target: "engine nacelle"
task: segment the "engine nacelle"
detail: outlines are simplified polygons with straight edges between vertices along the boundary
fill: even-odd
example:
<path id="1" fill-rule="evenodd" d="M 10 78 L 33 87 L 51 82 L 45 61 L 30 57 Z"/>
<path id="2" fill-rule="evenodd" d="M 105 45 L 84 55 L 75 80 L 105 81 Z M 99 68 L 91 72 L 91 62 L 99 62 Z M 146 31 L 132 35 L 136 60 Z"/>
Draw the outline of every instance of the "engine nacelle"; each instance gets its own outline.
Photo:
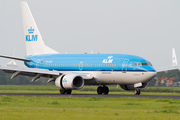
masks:
<path id="1" fill-rule="evenodd" d="M 135 88 L 133 84 L 129 85 L 120 85 L 121 88 L 125 90 L 135 90 Z M 137 87 L 138 89 L 143 90 L 147 88 L 147 83 L 142 83 L 142 86 L 141 87 Z"/>
<path id="2" fill-rule="evenodd" d="M 55 84 L 59 89 L 63 89 L 61 88 L 66 89 L 81 89 L 84 85 L 84 79 L 80 76 L 76 74 L 66 74 L 68 75 L 60 76 L 57 78 L 56 77 Z"/>

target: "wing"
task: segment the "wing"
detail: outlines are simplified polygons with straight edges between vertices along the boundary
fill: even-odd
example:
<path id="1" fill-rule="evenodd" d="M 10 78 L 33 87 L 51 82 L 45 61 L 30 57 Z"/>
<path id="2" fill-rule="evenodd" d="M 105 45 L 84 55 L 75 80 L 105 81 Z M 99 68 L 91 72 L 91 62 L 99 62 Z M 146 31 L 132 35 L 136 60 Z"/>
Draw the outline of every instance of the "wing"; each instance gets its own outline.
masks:
<path id="1" fill-rule="evenodd" d="M 172 48 L 172 66 L 160 68 L 156 69 L 156 72 L 161 72 L 165 71 L 174 70 L 178 69 L 179 70 L 178 66 L 177 61 L 175 50 L 176 49 Z"/>
<path id="2" fill-rule="evenodd" d="M 176 70 L 179 69 L 178 66 L 170 66 L 168 67 L 160 68 L 156 69 L 156 72 L 160 72 L 172 70 Z"/>
<path id="3" fill-rule="evenodd" d="M 91 74 L 87 73 L 74 72 L 66 71 L 52 71 L 43 69 L 31 68 L 23 68 L 17 67 L 7 66 L 3 66 L 5 67 L 0 67 L 0 70 L 2 70 L 7 73 L 11 73 L 12 74 L 11 79 L 12 79 L 18 76 L 19 75 L 27 76 L 32 77 L 33 77 L 31 81 L 32 82 L 33 82 L 40 78 L 41 77 L 45 77 L 49 79 L 47 82 L 50 82 L 55 80 L 58 76 L 62 75 L 71 74 L 71 73 L 79 75 L 84 79 L 86 80 L 91 79 L 94 77 Z"/>

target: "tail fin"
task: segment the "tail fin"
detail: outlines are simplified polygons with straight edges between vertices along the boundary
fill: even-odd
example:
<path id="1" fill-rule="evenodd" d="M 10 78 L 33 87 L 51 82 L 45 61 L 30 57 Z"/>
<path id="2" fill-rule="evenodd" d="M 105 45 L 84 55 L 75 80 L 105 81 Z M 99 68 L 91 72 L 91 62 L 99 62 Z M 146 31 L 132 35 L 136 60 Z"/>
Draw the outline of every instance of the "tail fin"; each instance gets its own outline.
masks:
<path id="1" fill-rule="evenodd" d="M 28 57 L 30 55 L 48 54 L 54 54 L 58 53 L 58 52 L 50 48 L 45 45 L 41 35 L 36 24 L 31 12 L 29 8 L 27 3 L 25 2 L 21 2 L 22 15 L 23 21 L 24 33 L 25 35 L 26 49 Z"/>
<path id="2" fill-rule="evenodd" d="M 175 50 L 176 49 L 172 48 L 172 66 L 178 66 L 177 61 Z"/>

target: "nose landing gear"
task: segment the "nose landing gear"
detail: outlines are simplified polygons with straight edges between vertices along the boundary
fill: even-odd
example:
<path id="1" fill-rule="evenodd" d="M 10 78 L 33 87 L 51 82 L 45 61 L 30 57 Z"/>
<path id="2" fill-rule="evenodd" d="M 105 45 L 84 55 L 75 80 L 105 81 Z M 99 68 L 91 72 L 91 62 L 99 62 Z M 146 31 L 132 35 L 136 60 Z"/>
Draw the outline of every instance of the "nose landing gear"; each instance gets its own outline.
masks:
<path id="1" fill-rule="evenodd" d="M 99 86 L 97 89 L 97 93 L 100 94 L 105 93 L 103 94 L 108 94 L 109 92 L 109 88 L 107 86 L 103 85 L 103 87 Z"/>
<path id="2" fill-rule="evenodd" d="M 136 88 L 135 87 L 134 95 L 140 95 L 141 92 L 140 89 Z"/>

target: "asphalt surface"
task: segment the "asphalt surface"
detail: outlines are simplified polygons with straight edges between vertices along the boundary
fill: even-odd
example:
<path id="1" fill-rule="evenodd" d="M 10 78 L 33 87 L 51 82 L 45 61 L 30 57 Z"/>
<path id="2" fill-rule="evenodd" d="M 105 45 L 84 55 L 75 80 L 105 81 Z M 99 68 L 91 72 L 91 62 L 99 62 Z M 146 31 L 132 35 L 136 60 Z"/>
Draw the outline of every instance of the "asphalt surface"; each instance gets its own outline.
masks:
<path id="1" fill-rule="evenodd" d="M 180 99 L 180 96 L 168 95 L 112 95 L 114 94 L 106 95 L 90 94 L 74 94 L 68 95 L 64 94 L 66 95 L 56 94 L 52 94 L 36 93 L 0 93 L 0 96 L 41 96 L 56 97 L 96 97 L 111 98 L 119 98 L 123 97 L 130 98 L 159 98 L 174 99 Z"/>

